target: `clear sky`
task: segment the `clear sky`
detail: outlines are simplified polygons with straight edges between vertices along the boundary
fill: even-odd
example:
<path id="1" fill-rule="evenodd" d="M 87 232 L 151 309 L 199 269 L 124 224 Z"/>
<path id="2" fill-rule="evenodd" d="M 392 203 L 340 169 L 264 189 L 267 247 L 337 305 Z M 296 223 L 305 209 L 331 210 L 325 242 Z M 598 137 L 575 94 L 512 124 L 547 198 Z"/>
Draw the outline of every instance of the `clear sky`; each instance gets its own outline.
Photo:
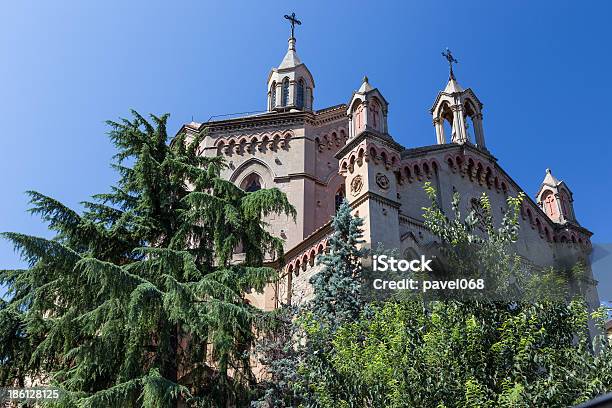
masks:
<path id="1" fill-rule="evenodd" d="M 33 189 L 52 196 L 75 208 L 92 194 L 106 191 L 116 177 L 108 163 L 114 151 L 106 136 L 105 120 L 128 115 L 131 107 L 143 113 L 171 113 L 170 126 L 172 133 L 189 120 L 206 121 L 211 115 L 266 109 L 266 79 L 270 68 L 279 64 L 286 50 L 289 27 L 283 15 L 294 10 L 303 23 L 296 31 L 298 53 L 315 77 L 315 109 L 346 102 L 365 74 L 390 103 L 389 126 L 391 135 L 407 148 L 435 143 L 435 133 L 428 110 L 447 78 L 447 66 L 440 53 L 445 46 L 451 48 L 459 61 L 455 73 L 462 86 L 472 88 L 484 104 L 484 126 L 487 145 L 504 169 L 533 197 L 548 167 L 574 191 L 576 213 L 581 224 L 594 232 L 594 243 L 612 243 L 610 168 L 612 141 L 609 100 L 612 93 L 609 17 L 612 13 L 612 2 L 606 1 L 362 1 L 140 1 L 73 2 L 17 1 L 4 4 L 0 16 L 0 117 L 2 126 L 0 172 L 0 231 L 15 231 L 48 236 L 43 223 L 26 213 L 27 201 L 23 191 Z M 0 267 L 11 268 L 23 265 L 6 242 L 0 242 Z M 612 290 L 602 294 L 602 299 L 612 299 Z"/>

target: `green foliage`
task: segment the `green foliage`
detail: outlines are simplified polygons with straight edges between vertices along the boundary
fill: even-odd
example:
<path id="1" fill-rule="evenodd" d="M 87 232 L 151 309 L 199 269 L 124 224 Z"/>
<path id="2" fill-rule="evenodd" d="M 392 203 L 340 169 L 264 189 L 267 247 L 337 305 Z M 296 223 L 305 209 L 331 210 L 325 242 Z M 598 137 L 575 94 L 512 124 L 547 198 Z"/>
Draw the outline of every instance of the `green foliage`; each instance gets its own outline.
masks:
<path id="1" fill-rule="evenodd" d="M 555 270 L 551 267 L 545 268 L 536 268 L 518 255 L 515 246 L 519 231 L 519 219 L 521 203 L 524 199 L 524 193 L 506 199 L 506 208 L 497 224 L 494 218 L 489 198 L 484 192 L 480 198 L 472 200 L 470 212 L 464 218 L 460 209 L 461 199 L 458 193 L 454 194 L 451 204 L 452 217 L 448 216 L 438 207 L 435 190 L 428 181 L 423 188 L 431 201 L 431 206 L 424 209 L 425 226 L 441 239 L 438 248 L 445 267 L 444 272 L 445 278 L 483 278 L 485 283 L 485 290 L 478 294 L 473 292 L 467 293 L 467 297 L 472 299 L 479 296 L 484 300 L 517 301 L 533 302 L 547 300 L 572 299 L 572 285 L 578 286 L 584 273 L 584 265 L 578 264 L 570 270 Z M 454 299 L 462 294 L 452 293 Z"/>
<path id="2" fill-rule="evenodd" d="M 477 302 L 470 304 L 455 301 L 431 302 L 426 309 L 419 300 L 388 302 L 378 308 L 373 316 L 342 327 L 334 337 L 333 366 L 339 375 L 335 382 L 351 384 L 349 393 L 333 394 L 332 405 L 358 406 L 365 400 L 372 407 L 435 407 L 439 406 L 502 407 L 571 406 L 612 389 L 612 348 L 599 336 L 595 340 L 600 346 L 600 353 L 592 353 L 587 328 L 586 305 L 581 301 L 512 305 L 506 305 Z M 329 398 L 329 390 L 324 390 L 325 399 Z"/>
<path id="3" fill-rule="evenodd" d="M 296 214 L 284 195 L 276 189 L 247 193 L 219 177 L 225 165 L 218 157 L 203 157 L 197 153 L 204 135 L 193 137 L 180 134 L 169 145 L 166 129 L 167 115 L 151 117 L 151 123 L 134 111 L 133 119 L 110 123 L 110 137 L 118 150 L 113 164 L 121 178 L 109 193 L 94 196 L 92 201 L 84 202 L 81 214 L 38 192 L 29 192 L 33 213 L 39 215 L 56 235 L 50 240 L 14 233 L 4 233 L 29 264 L 28 270 L 0 271 L 0 283 L 9 286 L 10 301 L 0 304 L 0 383 L 21 385 L 27 377 L 45 379 L 66 391 L 68 397 L 59 406 L 105 407 L 112 406 L 166 407 L 183 401 L 191 406 L 222 406 L 247 400 L 249 387 L 254 381 L 248 353 L 254 342 L 253 327 L 263 314 L 246 303 L 244 293 L 252 288 L 260 290 L 277 276 L 273 269 L 261 266 L 265 257 L 282 255 L 282 241 L 266 232 L 262 217 L 271 213 Z M 247 255 L 244 263 L 232 263 L 232 255 L 239 243 Z"/>
<path id="4" fill-rule="evenodd" d="M 302 333 L 298 325 L 294 324 L 294 319 L 298 316 L 299 310 L 296 306 L 285 306 L 276 310 L 266 317 L 266 324 L 262 325 L 261 338 L 256 347 L 256 353 L 261 364 L 266 367 L 267 376 L 258 385 L 260 393 L 259 398 L 250 405 L 255 408 L 270 408 L 295 407 L 299 405 L 303 399 L 304 391 L 301 387 L 298 369 L 303 356 L 299 341 L 302 337 Z"/>
<path id="5" fill-rule="evenodd" d="M 313 286 L 314 298 L 310 303 L 309 308 L 321 321 L 334 327 L 343 323 L 357 318 L 363 306 L 363 300 L 361 295 L 362 275 L 361 259 L 368 253 L 363 249 L 358 249 L 358 245 L 362 243 L 362 219 L 351 215 L 351 208 L 348 202 L 344 199 L 332 221 L 333 233 L 329 240 L 329 252 L 319 256 L 318 262 L 323 265 L 322 269 L 312 277 L 310 282 Z"/>
<path id="6" fill-rule="evenodd" d="M 440 238 L 447 273 L 452 276 L 486 276 L 501 291 L 514 291 L 512 298 L 471 297 L 429 301 L 417 297 L 366 305 L 357 319 L 335 326 L 313 313 L 304 315 L 296 321 L 306 337 L 300 344 L 300 360 L 299 379 L 307 391 L 303 398 L 304 407 L 504 407 L 571 406 L 612 390 L 612 349 L 603 335 L 590 337 L 588 307 L 579 296 L 572 297 L 568 283 L 585 272 L 579 264 L 571 271 L 535 270 L 515 255 L 513 248 L 518 232 L 518 213 L 522 196 L 508 199 L 508 209 L 499 223 L 495 224 L 488 198 L 484 194 L 465 218 L 461 215 L 459 195 L 454 196 L 452 219 L 436 206 L 436 192 L 426 183 L 426 190 L 433 203 L 424 211 L 427 227 Z M 601 324 L 604 313 L 599 311 L 590 316 Z"/>

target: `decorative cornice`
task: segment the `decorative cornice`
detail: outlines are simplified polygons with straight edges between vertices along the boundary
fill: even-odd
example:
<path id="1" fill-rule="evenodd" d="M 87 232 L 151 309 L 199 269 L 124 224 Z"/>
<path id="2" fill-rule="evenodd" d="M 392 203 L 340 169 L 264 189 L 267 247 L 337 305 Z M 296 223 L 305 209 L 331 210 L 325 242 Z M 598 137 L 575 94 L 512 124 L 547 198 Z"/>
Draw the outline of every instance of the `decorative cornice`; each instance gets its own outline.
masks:
<path id="1" fill-rule="evenodd" d="M 561 224 L 553 222 L 553 227 L 555 232 L 558 232 L 567 229 L 569 229 L 583 233 L 585 235 L 590 238 L 593 234 L 592 232 L 570 220 L 566 220 L 565 222 Z"/>
<path id="2" fill-rule="evenodd" d="M 424 146 L 416 148 L 410 148 L 404 149 L 401 153 L 402 159 L 407 158 L 415 158 L 428 155 L 429 153 L 447 150 L 458 150 L 461 155 L 465 155 L 466 152 L 470 152 L 482 156 L 492 163 L 497 163 L 497 158 L 492 155 L 488 150 L 486 151 L 478 148 L 469 144 L 445 143 L 447 144 L 439 144 Z"/>
<path id="3" fill-rule="evenodd" d="M 331 220 L 316 230 L 302 241 L 284 253 L 285 265 L 290 260 L 303 253 L 307 249 L 311 247 L 314 243 L 318 243 L 332 232 L 333 232 Z"/>
<path id="4" fill-rule="evenodd" d="M 319 118 L 316 118 L 312 123 L 313 126 L 321 126 L 325 124 L 334 123 L 332 122 L 348 121 L 348 119 L 344 113 L 340 112 L 341 113 L 336 113 L 332 115 L 327 115 L 323 117 Z"/>
<path id="5" fill-rule="evenodd" d="M 334 158 L 341 159 L 345 155 L 351 151 L 362 141 L 367 138 L 374 139 L 374 141 L 379 143 L 390 148 L 399 152 L 403 152 L 405 148 L 393 140 L 390 135 L 385 134 L 385 135 L 367 130 L 362 132 L 358 135 L 348 140 L 346 144 L 335 154 Z"/>
<path id="6" fill-rule="evenodd" d="M 271 113 L 255 117 L 244 117 L 220 121 L 203 123 L 200 127 L 199 132 L 207 130 L 211 134 L 215 133 L 260 128 L 273 126 L 278 127 L 297 124 L 312 123 L 314 120 L 314 113 L 308 111 Z"/>
<path id="7" fill-rule="evenodd" d="M 285 126 L 299 124 L 308 124 L 314 126 L 320 126 L 328 123 L 347 119 L 345 114 L 346 104 L 340 104 L 331 107 L 319 110 L 315 112 L 308 111 L 288 112 L 269 112 L 254 116 L 244 116 L 230 119 L 201 123 L 198 127 L 188 124 L 183 125 L 177 133 L 177 135 L 186 131 L 190 133 L 200 133 L 206 130 L 211 136 L 215 133 L 250 130 L 259 128 Z"/>
<path id="8" fill-rule="evenodd" d="M 316 118 L 316 122 L 322 121 L 325 122 L 330 120 L 334 120 L 342 118 L 346 118 L 345 109 L 346 111 L 346 104 L 339 104 L 337 105 L 315 111 Z"/>
<path id="9" fill-rule="evenodd" d="M 367 200 L 371 200 L 397 209 L 401 207 L 401 204 L 398 202 L 390 199 L 371 191 L 367 191 L 354 200 L 350 204 L 352 208 L 356 208 Z"/>
<path id="10" fill-rule="evenodd" d="M 402 213 L 399 214 L 399 218 L 400 224 L 402 224 L 411 225 L 422 229 L 429 232 L 429 228 L 426 227 L 422 221 L 415 218 Z"/>
<path id="11" fill-rule="evenodd" d="M 288 181 L 296 179 L 301 179 L 305 178 L 313 181 L 318 184 L 323 186 L 327 185 L 325 182 L 318 179 L 314 176 L 310 174 L 302 172 L 300 173 L 293 173 L 285 175 L 278 176 L 274 178 L 274 182 Z"/>

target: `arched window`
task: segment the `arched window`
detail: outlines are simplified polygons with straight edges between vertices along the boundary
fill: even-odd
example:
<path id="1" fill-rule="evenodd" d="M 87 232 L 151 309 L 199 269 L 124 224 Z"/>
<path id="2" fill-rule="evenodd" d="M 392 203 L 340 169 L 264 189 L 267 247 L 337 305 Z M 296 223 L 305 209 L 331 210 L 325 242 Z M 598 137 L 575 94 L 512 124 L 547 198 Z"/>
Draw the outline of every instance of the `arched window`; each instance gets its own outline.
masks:
<path id="1" fill-rule="evenodd" d="M 453 121 L 453 113 L 449 103 L 445 101 L 440 107 L 438 111 L 439 127 L 438 131 L 441 133 L 439 143 L 446 143 L 450 142 L 451 143 L 455 142 L 454 137 L 454 131 L 452 127 Z"/>
<path id="2" fill-rule="evenodd" d="M 471 100 L 467 100 L 464 105 L 464 120 L 466 127 L 466 136 L 469 142 L 476 144 L 480 141 L 482 143 L 483 141 L 478 133 L 479 133 L 479 129 L 477 128 L 476 121 L 477 109 L 474 104 Z"/>
<path id="3" fill-rule="evenodd" d="M 273 109 L 276 105 L 276 82 L 273 82 L 271 86 L 271 91 L 270 89 L 271 97 L 271 109 Z"/>
<path id="4" fill-rule="evenodd" d="M 304 105 L 304 81 L 305 80 L 301 79 L 298 81 L 296 93 L 296 104 L 297 108 L 301 109 Z"/>
<path id="5" fill-rule="evenodd" d="M 343 184 L 337 191 L 335 195 L 335 211 L 336 213 L 339 209 L 345 198 L 345 187 Z"/>
<path id="6" fill-rule="evenodd" d="M 281 105 L 286 107 L 289 103 L 289 79 L 285 77 L 282 83 L 282 98 Z"/>
<path id="7" fill-rule="evenodd" d="M 542 204 L 545 211 L 549 217 L 554 218 L 558 216 L 558 212 L 556 203 L 554 195 L 549 189 L 542 197 Z"/>
<path id="8" fill-rule="evenodd" d="M 249 192 L 254 192 L 260 190 L 262 187 L 262 183 L 261 178 L 258 174 L 254 173 L 251 174 L 245 178 L 241 185 L 241 187 L 244 191 Z"/>
<path id="9" fill-rule="evenodd" d="M 353 125 L 354 135 L 358 135 L 363 129 L 364 131 L 365 123 L 364 113 L 362 102 L 360 99 L 354 101 L 352 109 L 353 121 Z"/>
<path id="10" fill-rule="evenodd" d="M 560 194 L 562 210 L 565 218 L 573 218 L 573 215 L 571 211 L 571 207 L 569 198 L 566 192 L 562 190 Z"/>
<path id="11" fill-rule="evenodd" d="M 371 127 L 376 130 L 381 130 L 379 126 L 380 126 L 380 106 L 378 102 L 374 99 L 373 99 L 370 104 L 370 109 L 371 123 Z"/>

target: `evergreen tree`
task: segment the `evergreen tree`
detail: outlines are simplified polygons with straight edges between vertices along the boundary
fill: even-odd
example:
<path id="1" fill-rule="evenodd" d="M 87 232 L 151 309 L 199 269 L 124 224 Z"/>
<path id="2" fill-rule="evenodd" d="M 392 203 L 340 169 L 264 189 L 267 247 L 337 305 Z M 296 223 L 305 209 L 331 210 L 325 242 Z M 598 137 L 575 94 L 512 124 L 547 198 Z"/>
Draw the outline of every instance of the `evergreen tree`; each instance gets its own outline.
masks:
<path id="1" fill-rule="evenodd" d="M 182 402 L 190 406 L 213 406 L 242 405 L 254 380 L 248 353 L 254 342 L 253 328 L 262 314 L 246 302 L 243 295 L 250 289 L 260 290 L 275 277 L 275 270 L 261 266 L 266 256 L 281 256 L 282 241 L 266 232 L 262 218 L 272 213 L 296 214 L 284 195 L 277 188 L 247 193 L 219 176 L 224 166 L 222 159 L 201 157 L 198 150 L 204 136 L 178 135 L 169 145 L 166 129 L 167 115 L 151 117 L 152 123 L 133 111 L 133 119 L 110 123 L 110 137 L 118 150 L 113 165 L 121 177 L 109 194 L 100 194 L 84 204 L 81 214 L 38 192 L 29 192 L 33 213 L 41 216 L 56 235 L 50 240 L 16 233 L 4 233 L 29 264 L 28 269 L 0 271 L 0 284 L 8 285 L 9 300 L 0 304 L 0 383 L 22 385 L 26 377 L 43 379 L 65 390 L 67 397 L 58 405 L 88 407 L 170 407 Z M 232 262 L 233 253 L 240 244 L 246 256 L 243 263 Z"/>
<path id="2" fill-rule="evenodd" d="M 332 327 L 356 319 L 359 315 L 363 306 L 363 300 L 361 296 L 362 274 L 361 260 L 367 253 L 366 248 L 359 249 L 358 245 L 364 242 L 362 238 L 363 234 L 361 229 L 363 222 L 362 218 L 352 216 L 350 204 L 344 199 L 333 219 L 332 226 L 334 231 L 329 240 L 329 252 L 320 256 L 318 262 L 324 266 L 319 272 L 312 277 L 310 282 L 313 286 L 314 294 L 310 307 L 314 314 Z"/>
<path id="3" fill-rule="evenodd" d="M 267 316 L 267 323 L 260 332 L 262 336 L 256 346 L 256 352 L 260 362 L 265 368 L 267 374 L 258 385 L 260 392 L 259 398 L 251 403 L 251 408 L 280 408 L 300 406 L 303 400 L 303 391 L 300 387 L 300 380 L 298 370 L 303 358 L 304 349 L 300 343 L 302 335 L 299 325 L 295 321 L 300 309 L 298 306 L 284 305 Z"/>
<path id="4" fill-rule="evenodd" d="M 321 406 L 315 397 L 317 393 L 316 388 L 322 383 L 329 387 L 337 377 L 330 359 L 332 352 L 332 335 L 341 324 L 350 322 L 358 318 L 364 303 L 361 292 L 362 278 L 361 258 L 368 252 L 357 247 L 362 242 L 362 230 L 363 220 L 352 216 L 350 204 L 345 200 L 340 206 L 332 221 L 333 233 L 329 240 L 329 252 L 319 257 L 317 262 L 323 265 L 322 269 L 311 278 L 315 297 L 305 305 L 288 305 L 275 312 L 258 347 L 259 359 L 266 368 L 269 377 L 260 386 L 265 389 L 259 400 L 253 402 L 252 406 L 257 408 L 314 407 Z M 334 383 L 334 387 L 341 389 L 345 383 Z"/>

